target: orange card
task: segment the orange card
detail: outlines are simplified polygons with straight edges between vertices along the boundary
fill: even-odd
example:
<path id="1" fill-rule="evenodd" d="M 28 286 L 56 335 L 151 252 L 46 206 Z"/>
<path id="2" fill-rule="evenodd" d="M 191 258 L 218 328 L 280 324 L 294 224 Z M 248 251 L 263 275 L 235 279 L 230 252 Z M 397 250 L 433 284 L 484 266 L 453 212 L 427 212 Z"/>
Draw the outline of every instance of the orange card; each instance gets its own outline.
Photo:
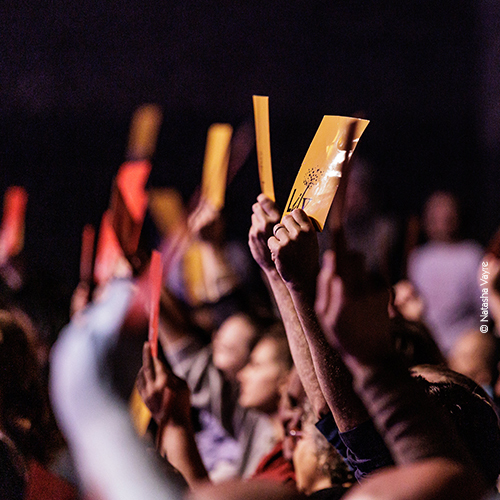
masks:
<path id="1" fill-rule="evenodd" d="M 158 332 L 160 303 L 160 298 L 162 283 L 162 264 L 160 252 L 154 250 L 152 253 L 149 272 L 150 292 L 150 307 L 149 330 L 148 340 L 151 348 L 152 356 L 157 359 L 158 355 Z"/>
<path id="2" fill-rule="evenodd" d="M 311 219 L 317 230 L 322 231 L 342 175 L 342 167 L 351 156 L 361 136 L 368 124 L 369 120 L 337 116 L 324 116 L 304 159 L 295 181 L 286 205 L 284 215 L 298 208 L 303 209 Z"/>
<path id="3" fill-rule="evenodd" d="M 269 111 L 269 104 L 267 96 L 260 96 L 254 95 L 253 99 L 256 139 L 256 143 L 260 183 L 262 192 L 273 201 L 275 201 L 275 197 L 272 173 L 270 138 Z"/>
<path id="4" fill-rule="evenodd" d="M 202 196 L 217 210 L 221 209 L 224 205 L 228 164 L 229 160 L 230 144 L 233 128 L 228 124 L 217 123 L 210 126 L 207 136 L 202 179 Z"/>

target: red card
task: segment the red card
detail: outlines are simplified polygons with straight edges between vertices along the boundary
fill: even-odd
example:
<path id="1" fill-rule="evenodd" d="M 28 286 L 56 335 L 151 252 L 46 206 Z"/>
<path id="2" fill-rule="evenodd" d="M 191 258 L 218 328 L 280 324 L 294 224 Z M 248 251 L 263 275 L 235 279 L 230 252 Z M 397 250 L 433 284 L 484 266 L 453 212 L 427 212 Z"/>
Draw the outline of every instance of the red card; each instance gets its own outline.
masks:
<path id="1" fill-rule="evenodd" d="M 95 228 L 90 224 L 86 224 L 83 229 L 82 234 L 82 240 L 80 264 L 80 282 L 90 283 L 92 280 L 92 271 L 94 250 L 95 232 Z"/>
<path id="2" fill-rule="evenodd" d="M 23 249 L 24 243 L 25 220 L 26 208 L 28 196 L 26 191 L 23 187 L 17 186 L 12 186 L 7 189 L 4 198 L 4 209 L 0 237 L 7 258 L 17 255 Z"/>
<path id="3" fill-rule="evenodd" d="M 94 270 L 94 278 L 97 284 L 101 285 L 107 282 L 114 275 L 120 261 L 126 262 L 124 255 L 112 226 L 111 219 L 111 213 L 108 209 L 104 214 L 101 222 L 97 246 Z"/>
<path id="4" fill-rule="evenodd" d="M 148 338 L 151 349 L 152 355 L 156 359 L 158 356 L 158 330 L 159 320 L 160 298 L 162 283 L 162 264 L 160 252 L 154 250 L 152 253 L 149 273 L 150 291 L 150 308 L 149 331 L 149 338 Z"/>
<path id="5" fill-rule="evenodd" d="M 126 256 L 130 256 L 134 255 L 137 249 L 148 202 L 148 198 L 145 188 L 151 169 L 150 161 L 144 160 L 142 161 L 133 161 L 124 163 L 120 168 L 116 177 L 111 203 L 112 219 L 112 224 L 119 242 Z"/>

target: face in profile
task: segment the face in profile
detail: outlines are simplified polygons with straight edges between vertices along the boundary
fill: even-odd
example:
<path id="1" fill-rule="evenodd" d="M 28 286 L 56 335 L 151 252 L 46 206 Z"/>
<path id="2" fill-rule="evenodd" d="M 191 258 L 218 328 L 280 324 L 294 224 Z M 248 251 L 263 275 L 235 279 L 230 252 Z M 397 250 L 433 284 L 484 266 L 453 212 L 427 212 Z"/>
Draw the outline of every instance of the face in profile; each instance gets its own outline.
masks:
<path id="1" fill-rule="evenodd" d="M 228 380 L 234 380 L 238 371 L 242 369 L 248 361 L 253 341 L 256 335 L 256 328 L 245 314 L 237 314 L 226 319 L 214 335 L 212 343 L 213 349 L 213 361 L 215 366 L 222 371 Z"/>
<path id="2" fill-rule="evenodd" d="M 281 361 L 278 353 L 279 345 L 277 341 L 271 338 L 264 338 L 257 343 L 250 356 L 250 359 L 246 366 L 238 373 L 238 380 L 240 383 L 240 393 L 239 402 L 243 407 L 256 409 L 264 412 L 268 414 L 274 414 L 278 409 L 281 390 L 284 384 L 286 383 L 289 370 L 283 361 Z"/>
<path id="3" fill-rule="evenodd" d="M 319 474 L 318 472 L 320 468 L 317 445 L 315 440 L 314 431 L 310 424 L 304 424 L 293 453 L 293 461 L 296 477 L 297 489 L 308 494 L 312 493 L 313 485 Z"/>

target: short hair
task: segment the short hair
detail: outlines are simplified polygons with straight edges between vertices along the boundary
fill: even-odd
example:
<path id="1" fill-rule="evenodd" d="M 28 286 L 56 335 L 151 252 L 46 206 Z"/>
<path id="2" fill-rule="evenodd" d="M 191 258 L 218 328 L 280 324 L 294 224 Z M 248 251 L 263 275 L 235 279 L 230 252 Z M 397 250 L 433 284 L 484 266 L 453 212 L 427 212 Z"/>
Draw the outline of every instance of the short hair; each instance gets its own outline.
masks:
<path id="1" fill-rule="evenodd" d="M 460 437 L 466 446 L 479 468 L 490 483 L 495 485 L 500 472 L 500 429 L 498 416 L 490 399 L 484 390 L 467 377 L 443 368 L 436 370 L 447 379 L 431 383 L 420 376 L 414 377 L 436 404 L 444 410 L 454 423 Z"/>
<path id="2" fill-rule="evenodd" d="M 396 351 L 402 356 L 408 367 L 425 364 L 440 365 L 446 363 L 445 359 L 431 333 L 427 327 L 422 322 L 410 321 L 399 315 L 390 319 L 390 333 L 393 340 Z"/>
<path id="3" fill-rule="evenodd" d="M 12 439 L 23 455 L 36 458 L 43 461 L 47 458 L 46 438 L 44 435 L 49 419 L 48 401 L 41 381 L 42 375 L 36 356 L 35 348 L 26 328 L 17 316 L 11 312 L 0 310 L 0 395 L 2 399 L 0 407 L 0 419 L 8 436 Z"/>

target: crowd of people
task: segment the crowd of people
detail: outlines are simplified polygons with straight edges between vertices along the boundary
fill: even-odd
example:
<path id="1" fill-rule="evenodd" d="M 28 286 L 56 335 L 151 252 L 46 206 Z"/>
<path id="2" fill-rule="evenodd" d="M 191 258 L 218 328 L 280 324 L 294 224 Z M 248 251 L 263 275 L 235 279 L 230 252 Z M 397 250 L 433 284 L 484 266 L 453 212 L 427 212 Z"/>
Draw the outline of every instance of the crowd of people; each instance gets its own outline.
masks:
<path id="1" fill-rule="evenodd" d="M 169 255 L 163 270 L 157 356 L 149 334 L 149 280 L 146 266 L 129 275 L 113 278 L 73 304 L 71 321 L 58 334 L 54 345 L 38 332 L 39 324 L 4 282 L 0 326 L 0 497 L 7 500 L 36 499 L 134 500 L 139 499 L 300 499 L 488 500 L 498 498 L 497 481 L 500 474 L 500 426 L 496 409 L 500 396 L 498 330 L 500 326 L 500 233 L 484 251 L 479 244 L 461 239 L 458 200 L 449 192 L 435 192 L 426 202 L 421 219 L 422 240 L 418 245 L 402 245 L 397 223 L 377 212 L 371 201 L 371 179 L 368 166 L 359 161 L 353 168 L 341 207 L 342 218 L 318 234 L 305 211 L 298 208 L 283 217 L 275 202 L 261 193 L 252 207 L 247 249 L 224 238 L 223 211 L 212 209 L 203 198 L 177 234 L 158 247 Z M 134 392 L 139 394 L 147 429 L 139 430 L 130 407 Z"/>

